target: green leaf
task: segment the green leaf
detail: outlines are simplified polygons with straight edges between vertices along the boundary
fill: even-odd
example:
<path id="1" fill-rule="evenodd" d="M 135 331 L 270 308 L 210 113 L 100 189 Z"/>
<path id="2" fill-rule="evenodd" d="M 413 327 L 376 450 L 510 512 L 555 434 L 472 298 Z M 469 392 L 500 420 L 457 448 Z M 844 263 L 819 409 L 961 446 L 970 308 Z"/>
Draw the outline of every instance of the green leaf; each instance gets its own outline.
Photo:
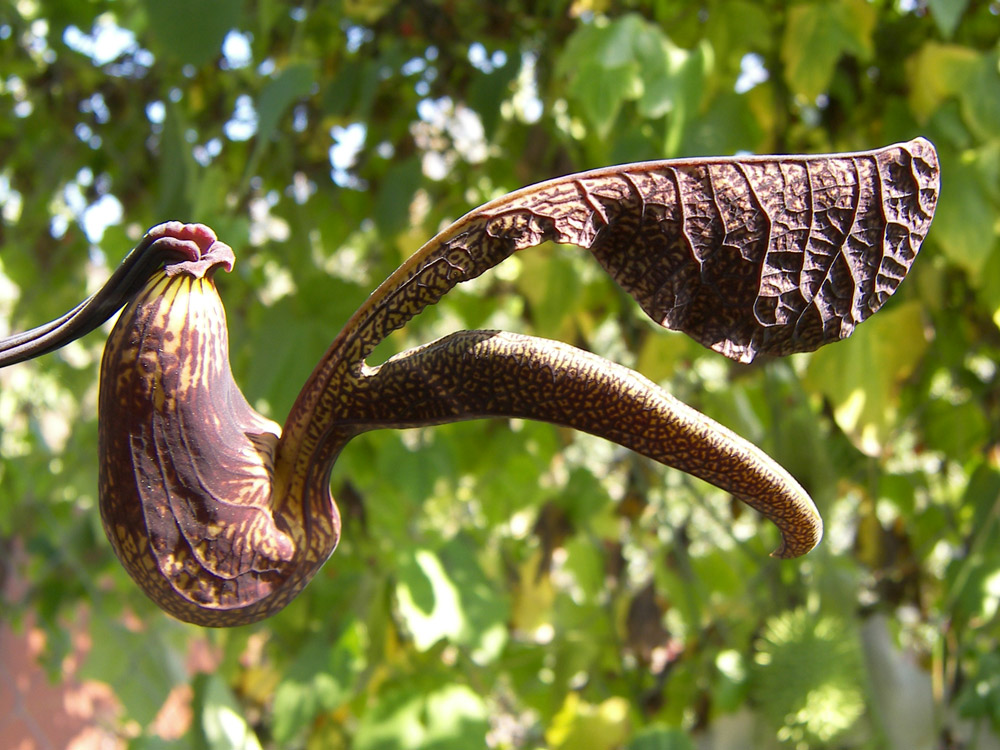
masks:
<path id="1" fill-rule="evenodd" d="M 264 398 L 271 407 L 273 417 L 280 421 L 290 408 L 309 372 L 308 364 L 302 362 L 302 353 L 307 352 L 321 353 L 331 338 L 330 329 L 335 326 L 316 318 L 305 319 L 298 309 L 297 300 L 286 297 L 260 312 L 259 319 L 254 321 L 249 335 L 238 340 L 240 346 L 246 349 L 249 363 L 243 368 L 246 372 L 244 391 L 251 401 Z M 330 278 L 327 289 L 340 295 L 332 299 L 350 298 L 351 289 L 346 284 Z M 269 357 L 259 357 L 261 351 L 269 352 Z"/>
<path id="2" fill-rule="evenodd" d="M 629 718 L 629 703 L 622 697 L 612 697 L 596 705 L 582 701 L 578 692 L 572 692 L 567 695 L 563 706 L 554 718 L 546 733 L 546 739 L 552 750 L 566 750 L 585 747 L 589 750 L 610 750 L 621 745 L 628 736 Z"/>
<path id="3" fill-rule="evenodd" d="M 190 195 L 194 183 L 193 176 L 195 166 L 189 145 L 184 139 L 185 122 L 179 108 L 174 105 L 168 105 L 160 145 L 159 198 L 156 209 L 162 217 L 183 217 L 191 215 Z"/>
<path id="4" fill-rule="evenodd" d="M 1000 329 L 1000 243 L 994 249 L 985 263 L 983 269 L 982 285 L 978 291 L 979 298 L 996 326 Z"/>
<path id="5" fill-rule="evenodd" d="M 866 61 L 873 53 L 872 37 L 876 22 L 876 9 L 864 0 L 836 0 L 832 2 L 805 3 L 793 6 L 789 11 L 781 51 L 782 59 L 786 64 L 785 77 L 792 90 L 810 103 L 828 89 L 836 63 L 846 53 Z"/>
<path id="6" fill-rule="evenodd" d="M 664 148 L 666 154 L 673 155 L 680 151 L 682 137 L 689 126 L 697 120 L 700 105 L 706 89 L 706 80 L 713 66 L 713 55 L 711 46 L 704 42 L 691 51 L 683 50 L 672 43 L 656 29 L 646 32 L 641 38 L 642 43 L 636 52 L 640 65 L 643 87 L 643 92 L 638 102 L 638 110 L 641 117 L 654 118 L 669 114 L 667 133 Z"/>
<path id="7" fill-rule="evenodd" d="M 527 313 L 534 325 L 536 335 L 551 338 L 563 338 L 568 332 L 562 329 L 562 325 L 572 311 L 581 291 L 580 262 L 593 262 L 581 256 L 577 247 L 556 248 L 551 252 L 536 252 L 524 253 L 518 258 L 523 267 L 516 281 L 518 290 L 528 303 Z"/>
<path id="8" fill-rule="evenodd" d="M 627 750 L 695 750 L 695 745 L 689 736 L 680 729 L 667 727 L 661 725 L 653 724 L 637 732 L 627 746 Z"/>
<path id="9" fill-rule="evenodd" d="M 672 110 L 678 87 L 677 82 L 672 80 L 677 71 L 686 67 L 690 56 L 688 52 L 680 49 L 656 29 L 648 29 L 638 36 L 635 46 L 635 54 L 640 66 L 640 73 L 643 85 L 642 93 L 638 101 L 638 111 L 641 116 L 647 118 L 659 118 Z"/>
<path id="10" fill-rule="evenodd" d="M 734 154 L 740 151 L 754 152 L 759 150 L 764 133 L 750 105 L 748 97 L 731 92 L 725 92 L 713 98 L 704 111 L 700 111 L 692 119 L 684 134 L 683 145 L 679 148 L 683 154 L 691 156 L 707 156 L 715 154 Z"/>
<path id="11" fill-rule="evenodd" d="M 925 119 L 935 112 L 944 100 L 957 95 L 966 90 L 979 65 L 980 55 L 973 49 L 964 46 L 930 41 L 925 44 L 907 61 L 906 68 L 908 77 L 917 84 L 909 87 L 909 100 L 911 108 L 918 118 Z"/>
<path id="12" fill-rule="evenodd" d="M 634 96 L 638 82 L 637 71 L 634 66 L 605 67 L 595 63 L 584 63 L 568 88 L 571 96 L 579 102 L 585 116 L 601 138 L 607 137 L 617 117 L 622 104 L 625 100 Z"/>
<path id="13" fill-rule="evenodd" d="M 127 717 L 144 726 L 152 722 L 171 689 L 186 680 L 181 646 L 183 637 L 190 630 L 171 621 L 160 622 L 162 626 L 142 631 L 128 629 L 119 622 L 105 619 L 96 613 L 91 627 L 101 636 L 93 639 L 92 646 L 78 675 L 80 679 L 96 679 L 116 686 Z"/>
<path id="14" fill-rule="evenodd" d="M 556 67 L 557 73 L 569 77 L 568 90 L 570 97 L 579 103 L 585 117 L 602 138 L 608 135 L 624 101 L 637 98 L 642 90 L 639 67 L 633 50 L 638 40 L 644 33 L 645 23 L 638 15 L 630 14 L 609 23 L 584 24 L 569 39 Z"/>
<path id="15" fill-rule="evenodd" d="M 502 121 L 501 112 L 501 105 L 508 97 L 511 91 L 511 85 L 518 75 L 518 67 L 514 62 L 515 57 L 511 55 L 505 64 L 488 73 L 477 75 L 469 87 L 468 103 L 479 115 L 482 121 L 486 137 L 491 139 L 494 135 L 497 127 Z"/>
<path id="16" fill-rule="evenodd" d="M 475 548 L 462 537 L 446 544 L 437 555 L 426 548 L 407 555 L 400 566 L 396 594 L 399 614 L 418 651 L 426 651 L 443 638 L 470 647 L 477 662 L 489 661 L 497 657 L 505 642 L 505 624 L 508 611 L 506 603 L 494 594 L 475 557 Z"/>
<path id="17" fill-rule="evenodd" d="M 539 486 L 538 477 L 558 451 L 556 428 L 545 423 L 525 422 L 516 432 L 503 422 L 472 423 L 439 429 L 439 433 L 444 433 L 457 456 L 456 466 L 473 480 L 473 494 L 477 498 L 485 521 L 491 528 L 503 524 L 520 511 L 539 505 L 547 495 L 545 488 Z M 487 441 L 491 446 L 490 454 L 484 454 L 481 447 Z"/>
<path id="18" fill-rule="evenodd" d="M 353 744 L 354 750 L 463 750 L 485 746 L 488 711 L 482 699 L 467 686 L 458 684 L 429 685 L 414 681 L 391 684 L 378 696 L 378 700 L 362 715 Z"/>
<path id="19" fill-rule="evenodd" d="M 994 727 L 1000 724 L 1000 655 L 990 652 L 976 655 L 975 666 L 970 672 L 958 696 L 957 705 L 958 710 L 963 717 L 974 719 L 986 718 L 992 722 Z"/>
<path id="20" fill-rule="evenodd" d="M 364 628 L 360 622 L 352 619 L 332 643 L 327 633 L 320 633 L 314 636 L 299 649 L 297 657 L 289 667 L 274 693 L 274 737 L 282 745 L 288 744 L 313 722 L 320 713 L 334 710 L 351 697 L 353 686 L 364 666 Z"/>
<path id="21" fill-rule="evenodd" d="M 604 19 L 582 24 L 573 32 L 557 62 L 557 73 L 564 74 L 578 68 L 582 63 L 591 62 L 606 68 L 614 68 L 628 65 L 634 62 L 633 46 L 637 38 L 642 35 L 646 27 L 646 23 L 638 14 L 628 14 L 609 22 Z"/>
<path id="22" fill-rule="evenodd" d="M 949 610 L 957 624 L 963 627 L 972 619 L 982 617 L 990 620 L 997 615 L 1000 607 L 1000 556 L 995 550 L 998 531 L 992 517 L 988 524 L 976 530 L 976 549 L 968 558 L 951 560 L 945 575 L 945 584 L 948 588 Z M 991 505 L 997 504 L 994 496 Z"/>
<path id="23" fill-rule="evenodd" d="M 984 445 L 989 435 L 989 425 L 980 405 L 971 401 L 957 404 L 945 399 L 935 399 L 927 403 L 925 413 L 922 418 L 926 447 L 931 450 L 937 450 L 956 461 L 964 461 L 968 456 L 973 455 Z"/>
<path id="24" fill-rule="evenodd" d="M 962 105 L 963 117 L 975 135 L 984 142 L 996 141 L 1000 136 L 1000 54 L 995 52 L 982 56 L 969 81 L 968 86 L 962 90 Z"/>
<path id="25" fill-rule="evenodd" d="M 243 179 L 239 190 L 241 194 L 246 192 L 250 180 L 257 172 L 261 159 L 268 148 L 282 118 L 288 110 L 296 101 L 309 93 L 314 84 L 315 74 L 313 65 L 306 63 L 296 63 L 285 68 L 262 89 L 255 106 L 258 117 L 258 126 L 252 152 L 244 167 Z"/>
<path id="26" fill-rule="evenodd" d="M 409 226 L 410 208 L 413 197 L 422 182 L 423 177 L 420 159 L 415 157 L 392 164 L 382 179 L 375 205 L 374 214 L 375 221 L 381 234 L 386 237 L 399 232 Z"/>
<path id="27" fill-rule="evenodd" d="M 375 23 L 391 10 L 394 5 L 393 0 L 345 0 L 343 4 L 343 8 L 345 15 L 353 21 L 369 24 Z"/>
<path id="28" fill-rule="evenodd" d="M 228 31 L 240 25 L 243 4 L 238 0 L 215 0 L 207 3 L 200 0 L 172 0 L 168 3 L 157 0 L 145 0 L 145 6 L 149 17 L 151 34 L 159 42 L 158 54 L 177 60 L 182 64 L 199 67 L 220 54 L 222 42 Z"/>
<path id="29" fill-rule="evenodd" d="M 280 120 L 294 103 L 309 94 L 314 84 L 316 75 L 314 67 L 311 63 L 294 63 L 283 69 L 261 90 L 256 103 L 258 118 L 257 138 L 259 142 L 268 143 L 277 131 Z"/>
<path id="30" fill-rule="evenodd" d="M 738 62 L 747 52 L 768 53 L 775 42 L 774 26 L 779 17 L 763 4 L 749 0 L 727 0 L 724 12 L 708 13 L 706 36 L 722 62 Z"/>
<path id="31" fill-rule="evenodd" d="M 996 244 L 996 231 L 994 206 L 984 191 L 980 173 L 973 163 L 975 152 L 969 152 L 961 156 L 942 150 L 942 187 L 939 203 L 930 234 L 942 248 L 954 264 L 966 270 L 972 279 L 980 281 L 982 270 Z"/>
<path id="32" fill-rule="evenodd" d="M 918 84 L 911 87 L 909 97 L 911 107 L 919 117 L 926 118 L 938 110 L 946 100 L 956 98 L 960 104 L 963 121 L 977 138 L 986 144 L 996 140 L 1000 127 L 1000 55 L 996 52 L 983 54 L 972 48 L 960 45 L 929 42 L 907 61 L 907 72 Z"/>
<path id="33" fill-rule="evenodd" d="M 588 603 L 595 603 L 601 599 L 605 593 L 605 561 L 600 547 L 594 544 L 592 538 L 579 534 L 574 537 L 563 546 L 566 552 L 565 571 L 572 575 L 580 591 L 579 599 Z"/>
<path id="34" fill-rule="evenodd" d="M 261 745 L 256 735 L 245 719 L 241 709 L 230 689 L 219 675 L 213 674 L 205 677 L 205 682 L 201 715 L 202 727 L 209 750 L 261 750 Z"/>
<path id="35" fill-rule="evenodd" d="M 758 651 L 751 674 L 753 695 L 757 696 L 762 713 L 784 737 L 803 746 L 826 745 L 850 730 L 865 712 L 864 672 L 859 643 L 848 622 L 839 617 L 821 616 L 800 609 L 770 618 L 757 646 Z"/>
<path id="36" fill-rule="evenodd" d="M 712 49 L 706 41 L 691 51 L 682 49 L 670 41 L 658 27 L 647 23 L 638 16 L 630 14 L 605 25 L 584 25 L 574 34 L 559 62 L 557 70 L 569 76 L 569 94 L 580 103 L 583 113 L 601 137 L 607 137 L 625 100 L 638 99 L 637 109 L 641 118 L 654 119 L 670 114 L 665 151 L 669 154 L 679 151 L 682 134 L 690 121 L 694 118 L 705 90 L 705 79 L 712 67 Z"/>
<path id="37" fill-rule="evenodd" d="M 968 6 L 969 0 L 928 0 L 927 4 L 942 35 L 946 38 L 951 38 L 958 26 L 960 21 Z"/>
<path id="38" fill-rule="evenodd" d="M 328 114 L 341 118 L 349 117 L 357 100 L 366 69 L 357 59 L 346 59 L 338 71 L 325 86 L 321 99 L 323 110 Z"/>
<path id="39" fill-rule="evenodd" d="M 407 554 L 406 560 L 400 568 L 396 594 L 401 617 L 418 650 L 427 650 L 442 638 L 459 636 L 464 623 L 458 593 L 455 586 L 444 569 L 438 557 L 429 550 L 417 550 L 411 557 Z"/>
<path id="40" fill-rule="evenodd" d="M 477 664 L 484 664 L 495 660 L 500 657 L 508 637 L 506 626 L 509 619 L 510 606 L 507 595 L 496 588 L 493 581 L 487 576 L 477 558 L 478 547 L 470 537 L 459 535 L 440 549 L 440 558 L 456 587 L 464 616 L 465 625 L 456 641 L 470 650 L 470 655 Z"/>
<path id="41" fill-rule="evenodd" d="M 918 302 L 909 302 L 881 312 L 857 328 L 850 338 L 838 344 L 825 347 L 811 355 L 804 383 L 805 387 L 826 396 L 833 406 L 836 422 L 859 449 L 870 455 L 879 455 L 886 440 L 896 425 L 900 388 L 922 357 L 928 346 L 924 330 L 921 306 Z"/>

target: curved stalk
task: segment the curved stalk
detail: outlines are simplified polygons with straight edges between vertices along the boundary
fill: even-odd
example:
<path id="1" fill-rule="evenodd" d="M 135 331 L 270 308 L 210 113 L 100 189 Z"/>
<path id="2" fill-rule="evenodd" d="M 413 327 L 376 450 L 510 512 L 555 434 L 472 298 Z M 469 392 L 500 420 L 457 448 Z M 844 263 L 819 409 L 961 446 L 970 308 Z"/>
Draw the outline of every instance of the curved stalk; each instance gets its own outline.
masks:
<path id="1" fill-rule="evenodd" d="M 634 371 L 563 343 L 501 331 L 462 331 L 397 356 L 378 367 L 366 371 L 346 410 L 352 423 L 365 429 L 412 427 L 488 417 L 515 417 L 555 423 L 600 436 L 662 463 L 712 483 L 758 510 L 777 525 L 783 539 L 774 556 L 786 558 L 802 556 L 819 542 L 823 524 L 809 496 L 785 470 L 751 443 L 674 397 Z"/>

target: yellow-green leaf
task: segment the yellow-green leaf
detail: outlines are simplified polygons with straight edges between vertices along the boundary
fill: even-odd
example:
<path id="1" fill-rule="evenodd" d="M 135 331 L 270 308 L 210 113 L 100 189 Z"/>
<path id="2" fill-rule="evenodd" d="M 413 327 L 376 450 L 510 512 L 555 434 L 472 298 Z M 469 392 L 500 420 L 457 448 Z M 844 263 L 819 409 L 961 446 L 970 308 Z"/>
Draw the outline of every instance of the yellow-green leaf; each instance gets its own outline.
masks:
<path id="1" fill-rule="evenodd" d="M 928 343 L 924 333 L 921 303 L 910 302 L 882 312 L 857 328 L 851 338 L 839 344 L 826 347 L 812 355 L 805 378 L 805 388 L 822 394 L 832 403 L 837 423 L 859 449 L 870 455 L 878 455 L 890 434 L 897 426 L 900 388 L 926 351 Z"/>
<path id="2" fill-rule="evenodd" d="M 947 38 L 952 37 L 968 5 L 968 0 L 928 0 L 927 4 L 936 23 L 943 36 Z"/>
<path id="3" fill-rule="evenodd" d="M 957 157 L 946 152 L 942 155 L 943 173 L 941 195 L 932 231 L 933 239 L 940 244 L 951 261 L 968 272 L 972 278 L 978 282 L 983 268 L 995 244 L 997 229 L 993 205 L 989 200 L 981 180 L 981 176 L 974 164 L 976 152 Z"/>
<path id="4" fill-rule="evenodd" d="M 435 748 L 449 750 L 484 746 L 488 713 L 484 701 L 469 688 L 460 684 L 444 684 L 432 687 L 414 682 L 390 685 L 371 709 L 364 713 L 358 727 L 353 746 L 357 750 L 418 750 L 422 748 Z"/>
<path id="5" fill-rule="evenodd" d="M 212 750 L 261 750 L 261 745 L 256 735 L 244 717 L 243 712 L 232 692 L 220 676 L 214 674 L 207 677 L 202 716 L 202 726 L 208 746 Z"/>
<path id="6" fill-rule="evenodd" d="M 584 748 L 590 750 L 610 750 L 619 746 L 627 739 L 629 730 L 629 703 L 622 697 L 611 697 L 599 704 L 585 703 L 576 692 L 571 692 L 567 696 L 561 709 L 556 715 L 546 733 L 546 741 L 553 750 Z"/>
<path id="7" fill-rule="evenodd" d="M 916 84 L 909 88 L 909 102 L 914 113 L 920 118 L 927 118 L 939 107 L 942 102 L 964 90 L 979 64 L 980 55 L 973 49 L 961 45 L 943 44 L 933 41 L 924 45 L 917 54 L 910 58 L 906 64 L 909 79 Z"/>
<path id="8" fill-rule="evenodd" d="M 827 90 L 836 65 L 842 55 L 849 54 L 862 59 L 870 58 L 873 50 L 872 37 L 876 20 L 876 9 L 864 0 L 841 0 L 837 2 L 820 2 L 797 5 L 790 9 L 781 50 L 782 58 L 786 65 L 785 78 L 792 90 L 808 101 L 812 101 Z"/>

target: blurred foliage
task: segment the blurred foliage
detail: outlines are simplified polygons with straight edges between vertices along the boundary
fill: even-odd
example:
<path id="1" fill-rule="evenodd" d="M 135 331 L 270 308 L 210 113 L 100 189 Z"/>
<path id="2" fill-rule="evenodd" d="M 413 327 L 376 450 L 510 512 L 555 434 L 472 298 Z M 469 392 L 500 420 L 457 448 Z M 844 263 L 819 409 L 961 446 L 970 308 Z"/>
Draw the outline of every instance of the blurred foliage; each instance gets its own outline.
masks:
<path id="1" fill-rule="evenodd" d="M 102 534 L 96 506 L 96 375 L 103 339 L 98 332 L 58 354 L 0 372 L 0 575 L 8 579 L 1 617 L 18 626 L 31 617 L 49 631 L 48 664 L 56 670 L 82 611 L 92 640 L 83 675 L 109 683 L 121 701 L 116 733 L 122 745 L 139 748 L 565 748 L 978 747 L 1000 732 L 1000 374 L 1000 44 L 1000 4 L 978 0 L 701 0 L 414 1 L 360 0 L 292 5 L 277 1 L 11 0 L 0 12 L 0 334 L 53 319 L 95 289 L 149 226 L 171 218 L 207 223 L 238 251 L 235 271 L 218 281 L 229 312 L 234 368 L 251 402 L 281 422 L 306 377 L 349 314 L 392 269 L 444 224 L 492 197 L 547 177 L 624 161 L 739 152 L 819 152 L 871 148 L 923 134 L 940 149 L 943 189 L 937 218 L 914 270 L 885 310 L 849 340 L 813 354 L 741 367 L 648 323 L 584 253 L 551 246 L 511 259 L 425 313 L 379 348 L 379 357 L 461 327 L 498 327 L 565 340 L 636 368 L 770 452 L 812 492 L 828 524 L 824 543 L 803 561 L 773 561 L 776 532 L 718 490 L 595 439 L 539 423 L 485 422 L 363 436 L 349 446 L 335 468 L 332 487 L 346 517 L 342 546 L 300 598 L 264 624 L 230 631 L 206 631 L 174 622 L 147 602 L 116 562 Z M 177 686 L 186 687 L 191 720 L 167 734 L 153 719 Z"/>

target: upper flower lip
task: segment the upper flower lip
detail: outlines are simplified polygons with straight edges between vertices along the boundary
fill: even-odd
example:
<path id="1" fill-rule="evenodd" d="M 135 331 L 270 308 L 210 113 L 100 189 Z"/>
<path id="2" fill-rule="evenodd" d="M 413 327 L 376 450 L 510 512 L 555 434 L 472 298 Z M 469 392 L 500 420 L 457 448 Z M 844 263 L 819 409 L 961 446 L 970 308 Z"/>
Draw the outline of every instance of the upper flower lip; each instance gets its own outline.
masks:
<path id="1" fill-rule="evenodd" d="M 228 272 L 232 270 L 235 258 L 230 246 L 218 240 L 214 231 L 203 224 L 188 224 L 177 221 L 170 221 L 158 225 L 148 230 L 143 243 L 150 247 L 155 247 L 159 252 L 175 254 L 180 260 L 165 264 L 165 271 L 169 277 L 183 273 L 199 278 L 209 275 L 220 266 Z"/>
<path id="2" fill-rule="evenodd" d="M 0 368 L 51 352 L 97 328 L 132 299 L 155 272 L 162 268 L 168 276 L 187 274 L 195 278 L 210 276 L 219 266 L 231 271 L 234 261 L 234 254 L 230 246 L 218 240 L 214 232 L 208 226 L 171 221 L 152 227 L 115 271 L 102 289 L 59 318 L 34 329 L 0 339 Z"/>

